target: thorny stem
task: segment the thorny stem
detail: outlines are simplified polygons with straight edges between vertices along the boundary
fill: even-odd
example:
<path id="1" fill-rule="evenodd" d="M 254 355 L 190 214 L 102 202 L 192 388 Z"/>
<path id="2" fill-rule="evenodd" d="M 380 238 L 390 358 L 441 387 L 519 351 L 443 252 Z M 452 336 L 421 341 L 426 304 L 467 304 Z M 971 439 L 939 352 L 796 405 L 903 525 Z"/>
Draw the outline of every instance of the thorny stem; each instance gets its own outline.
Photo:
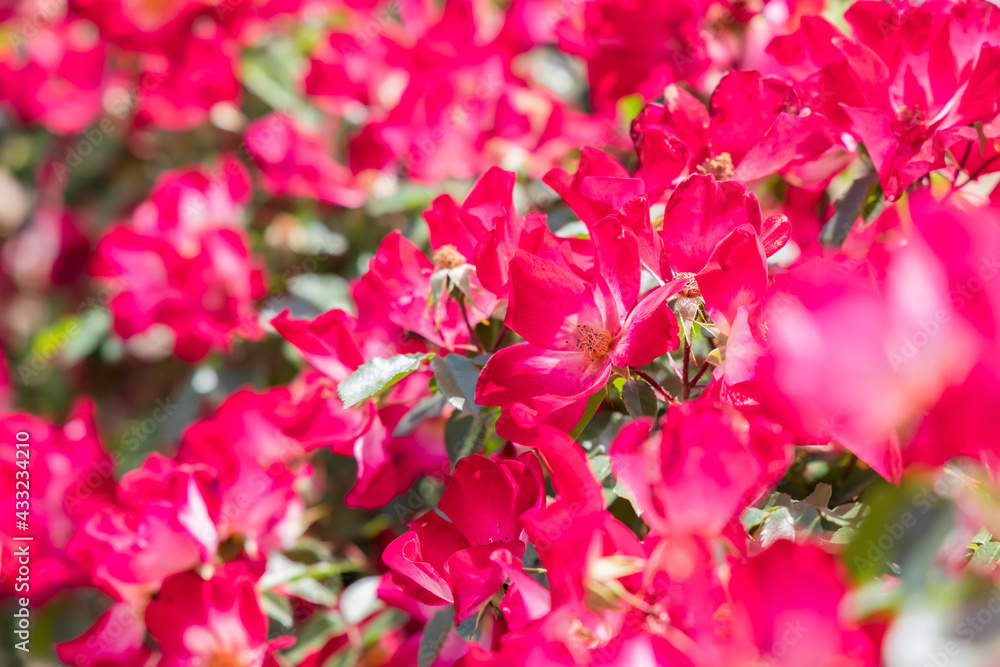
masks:
<path id="1" fill-rule="evenodd" d="M 690 383 L 691 387 L 696 387 L 698 382 L 710 366 L 708 359 L 706 359 L 702 364 L 694 377 Z"/>
<path id="2" fill-rule="evenodd" d="M 955 174 L 952 181 L 952 190 L 956 190 L 956 185 L 961 172 L 964 168 L 967 161 L 971 153 L 972 143 L 970 141 L 962 158 L 959 164 L 956 169 Z"/>
<path id="3" fill-rule="evenodd" d="M 501 327 L 489 351 L 491 354 L 496 352 L 502 344 L 509 330 L 505 323 L 501 323 Z"/>
<path id="4" fill-rule="evenodd" d="M 950 198 L 953 193 L 979 178 L 993 162 L 1000 158 L 1000 153 L 984 161 L 975 172 L 969 174 L 967 180 L 960 185 L 956 185 L 961 169 L 957 169 L 952 183 L 952 187 L 943 199 L 945 201 Z M 960 166 L 964 167 L 965 162 L 971 149 L 971 143 Z"/>
<path id="5" fill-rule="evenodd" d="M 679 405 L 679 401 L 668 392 L 654 379 L 650 375 L 639 369 L 632 367 L 629 370 L 645 380 L 659 395 L 659 399 L 668 404 L 669 405 Z"/>
<path id="6" fill-rule="evenodd" d="M 845 481 L 849 476 L 855 469 L 857 465 L 858 461 L 858 457 L 856 455 L 852 454 L 849 462 L 846 466 L 841 476 L 841 482 Z"/>
<path id="7" fill-rule="evenodd" d="M 463 297 L 457 300 L 464 321 L 468 329 L 470 337 L 470 341 L 474 343 L 481 354 L 485 354 L 486 350 L 485 349 L 469 320 Z"/>
<path id="8" fill-rule="evenodd" d="M 963 182 L 963 186 L 972 181 L 977 179 L 979 176 L 983 174 L 988 167 L 1000 157 L 1000 153 L 984 161 L 982 165 L 974 172 L 970 176 L 969 180 L 964 183 Z"/>
<path id="9" fill-rule="evenodd" d="M 691 384 L 689 381 L 689 374 L 691 350 L 690 342 L 685 335 L 682 372 L 682 399 L 687 400 L 690 396 L 690 390 Z"/>

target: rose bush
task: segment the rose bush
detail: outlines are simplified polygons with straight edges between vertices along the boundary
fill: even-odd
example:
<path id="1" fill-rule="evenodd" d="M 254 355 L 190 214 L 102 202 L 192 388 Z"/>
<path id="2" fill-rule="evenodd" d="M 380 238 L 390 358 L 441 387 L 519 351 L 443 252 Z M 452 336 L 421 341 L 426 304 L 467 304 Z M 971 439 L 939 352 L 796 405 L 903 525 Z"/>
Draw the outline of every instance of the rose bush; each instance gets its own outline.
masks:
<path id="1" fill-rule="evenodd" d="M 240 667 L 598 665 L 846 667 L 996 664 L 1000 478 L 1000 10 L 987 0 L 516 0 L 500 3 L 459 0 L 11 1 L 0 7 L 0 503 L 0 664 L 81 667 Z"/>

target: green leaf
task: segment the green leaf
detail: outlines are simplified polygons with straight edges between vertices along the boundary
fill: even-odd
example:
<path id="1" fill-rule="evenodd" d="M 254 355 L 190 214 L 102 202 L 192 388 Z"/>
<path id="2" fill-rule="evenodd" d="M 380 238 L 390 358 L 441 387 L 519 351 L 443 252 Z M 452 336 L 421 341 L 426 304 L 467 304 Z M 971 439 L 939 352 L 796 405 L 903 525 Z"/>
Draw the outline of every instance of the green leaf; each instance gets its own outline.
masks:
<path id="1" fill-rule="evenodd" d="M 591 396 L 588 400 L 584 415 L 574 428 L 569 434 L 572 439 L 578 439 L 599 409 L 606 395 L 606 389 L 602 388 L 600 391 Z"/>
<path id="2" fill-rule="evenodd" d="M 474 444 L 478 434 L 478 430 L 481 426 L 472 415 L 455 411 L 448 419 L 445 426 L 445 438 L 446 450 L 453 469 L 457 461 L 466 456 L 474 453 Z"/>
<path id="3" fill-rule="evenodd" d="M 765 510 L 753 507 L 747 507 L 740 516 L 741 523 L 747 531 L 751 530 L 765 521 L 770 514 L 770 513 Z"/>
<path id="4" fill-rule="evenodd" d="M 832 494 L 832 488 L 830 484 L 824 483 L 819 483 L 810 495 L 803 499 L 795 502 L 795 509 L 799 510 L 807 508 L 813 508 L 819 510 L 827 510 Z"/>
<path id="5" fill-rule="evenodd" d="M 338 385 L 338 393 L 346 408 L 354 406 L 389 388 L 402 379 L 418 369 L 423 361 L 434 356 L 433 354 L 398 354 L 388 359 L 376 357 L 360 367 L 349 377 Z"/>
<path id="6" fill-rule="evenodd" d="M 480 447 L 484 455 L 491 456 L 501 450 L 507 444 L 507 440 L 497 435 L 495 426 L 502 413 L 501 407 L 495 406 L 489 407 L 484 407 L 480 417 L 480 421 L 484 427 L 484 431 L 480 439 L 481 440 Z"/>
<path id="7" fill-rule="evenodd" d="M 260 588 L 265 591 L 277 586 L 288 582 L 300 574 L 306 569 L 306 565 L 294 561 L 280 553 L 273 553 L 268 559 L 265 573 L 261 578 L 259 582 Z"/>
<path id="8" fill-rule="evenodd" d="M 597 480 L 606 488 L 611 488 L 615 485 L 615 481 L 612 472 L 610 457 L 606 454 L 595 454 L 588 459 L 591 468 Z"/>
<path id="9" fill-rule="evenodd" d="M 349 293 L 349 284 L 347 280 L 337 274 L 320 274 L 306 273 L 291 277 L 287 282 L 288 292 L 310 303 L 322 312 L 335 309 L 352 310 L 352 302 Z"/>
<path id="10" fill-rule="evenodd" d="M 494 426 L 500 414 L 499 408 L 484 408 L 479 418 L 463 412 L 454 412 L 448 420 L 445 426 L 445 439 L 446 449 L 453 468 L 461 458 L 482 451 L 489 453 L 495 449 L 499 439 L 496 435 Z"/>
<path id="11" fill-rule="evenodd" d="M 417 659 L 418 667 L 428 667 L 434 662 L 448 638 L 452 630 L 455 610 L 453 605 L 449 605 L 440 609 L 425 626 L 420 641 Z"/>
<path id="12" fill-rule="evenodd" d="M 878 185 L 878 173 L 873 169 L 854 181 L 845 193 L 834 205 L 834 214 L 823 228 L 820 241 L 826 245 L 841 246 L 848 236 L 858 217 L 862 215 Z"/>
<path id="13" fill-rule="evenodd" d="M 346 566 L 330 562 L 321 562 L 314 565 L 307 565 L 294 561 L 276 552 L 269 557 L 265 574 L 261 579 L 260 587 L 266 591 L 281 586 L 283 590 L 300 598 L 327 607 L 336 602 L 336 596 L 331 589 L 319 581 L 341 573 Z M 355 569 L 349 563 L 346 569 Z"/>
<path id="14" fill-rule="evenodd" d="M 994 570 L 1000 561 L 1000 543 L 996 542 L 989 542 L 982 545 L 975 550 L 969 563 L 969 567 L 988 572 Z"/>
<path id="15" fill-rule="evenodd" d="M 642 95 L 634 94 L 622 98 L 618 101 L 617 106 L 618 115 L 624 120 L 626 124 L 631 123 L 639 114 L 645 106 L 645 101 Z"/>
<path id="16" fill-rule="evenodd" d="M 831 510 L 821 510 L 820 512 L 824 519 L 832 523 L 842 526 L 856 528 L 860 523 L 867 513 L 868 507 L 861 503 L 849 503 L 839 506 Z"/>
<path id="17" fill-rule="evenodd" d="M 985 150 L 988 140 L 985 134 L 983 123 L 981 120 L 973 123 L 973 127 L 976 129 L 979 154 L 979 158 L 983 158 L 985 155 Z"/>
<path id="18" fill-rule="evenodd" d="M 641 517 L 642 513 L 632 496 L 631 491 L 620 482 L 616 481 L 614 485 L 611 489 L 611 492 L 618 497 L 623 499 L 630 503 L 634 512 L 637 516 Z"/>
<path id="19" fill-rule="evenodd" d="M 586 224 L 580 221 L 571 221 L 562 226 L 554 232 L 556 236 L 563 238 L 570 238 L 589 239 L 589 229 Z"/>
<path id="20" fill-rule="evenodd" d="M 457 409 L 478 417 L 482 408 L 475 403 L 476 384 L 483 365 L 488 357 L 480 357 L 474 360 L 458 354 L 449 354 L 442 357 L 436 357 L 430 361 L 430 367 L 434 372 L 438 388 L 450 404 Z"/>
<path id="21" fill-rule="evenodd" d="M 699 320 L 692 320 L 690 321 L 701 330 L 704 336 L 717 339 L 720 338 L 721 334 L 720 330 L 715 326 L 711 324 L 698 321 Z M 719 352 L 716 348 L 712 353 Z M 712 364 L 717 365 L 718 361 Z M 721 361 L 721 351 L 719 357 Z"/>
<path id="22" fill-rule="evenodd" d="M 849 570 L 859 580 L 878 576 L 890 572 L 899 575 L 905 591 L 913 591 L 922 588 L 934 565 L 939 550 L 953 526 L 952 503 L 948 498 L 937 495 L 930 484 L 920 478 L 905 479 L 898 487 L 882 481 L 865 496 L 872 498 L 868 514 L 858 528 L 844 555 Z"/>
<path id="23" fill-rule="evenodd" d="M 430 303 L 436 303 L 440 301 L 444 298 L 448 283 L 448 273 L 446 269 L 440 269 L 431 274 L 430 281 Z"/>
<path id="24" fill-rule="evenodd" d="M 268 617 L 274 620 L 286 628 L 291 628 L 294 623 L 290 601 L 284 596 L 271 591 L 265 591 L 261 596 L 262 609 Z"/>
<path id="25" fill-rule="evenodd" d="M 448 279 L 450 284 L 462 294 L 471 305 L 473 302 L 473 298 L 471 290 L 471 281 L 469 273 L 471 266 L 467 264 L 447 270 Z"/>
<path id="26" fill-rule="evenodd" d="M 68 344 L 82 333 L 81 317 L 73 315 L 61 318 L 56 322 L 38 332 L 32 341 L 29 351 L 29 359 L 41 359 L 46 365 L 54 359 L 61 358 Z"/>
<path id="27" fill-rule="evenodd" d="M 420 423 L 426 419 L 435 417 L 439 415 L 443 409 L 446 402 L 445 397 L 439 394 L 436 394 L 423 399 L 407 413 L 394 429 L 392 433 L 393 437 L 399 437 L 412 434 Z"/>
<path id="28" fill-rule="evenodd" d="M 992 540 L 992 533 L 988 530 L 983 528 L 971 539 L 971 544 L 976 545 L 982 545 L 988 543 Z"/>
<path id="29" fill-rule="evenodd" d="M 795 535 L 795 521 L 789 509 L 785 507 L 779 507 L 773 511 L 769 515 L 764 521 L 758 535 L 764 548 L 768 547 L 779 539 L 785 539 L 794 541 Z"/>
<path id="30" fill-rule="evenodd" d="M 790 509 L 792 508 L 795 501 L 788 494 L 781 492 L 773 492 L 767 501 L 765 508 L 769 510 L 779 507 L 784 507 Z"/>
<path id="31" fill-rule="evenodd" d="M 674 302 L 674 309 L 679 319 L 679 331 L 681 335 L 681 344 L 686 340 L 690 341 L 693 333 L 693 327 L 700 311 L 702 302 L 701 298 L 688 297 L 679 294 Z"/>
<path id="32" fill-rule="evenodd" d="M 293 44 L 283 40 L 273 40 L 268 44 L 269 48 L 264 52 L 248 51 L 243 61 L 242 80 L 247 89 L 274 109 L 279 109 L 302 120 L 318 120 L 319 116 L 315 108 L 299 97 L 289 84 L 294 78 L 294 68 L 301 59 L 295 57 Z"/>
<path id="33" fill-rule="evenodd" d="M 111 321 L 111 314 L 105 309 L 95 309 L 88 312 L 80 321 L 81 329 L 78 335 L 69 339 L 62 351 L 62 358 L 65 363 L 72 365 L 94 352 L 109 333 Z"/>
<path id="34" fill-rule="evenodd" d="M 325 607 L 331 607 L 336 603 L 337 599 L 336 593 L 320 582 L 314 579 L 308 578 L 295 579 L 284 585 L 289 594 L 312 603 Z"/>
<path id="35" fill-rule="evenodd" d="M 632 418 L 647 417 L 656 417 L 658 410 L 658 402 L 651 386 L 644 380 L 638 377 L 634 377 L 627 380 L 621 389 L 621 395 L 627 411 Z"/>
<path id="36" fill-rule="evenodd" d="M 849 544 L 856 537 L 857 529 L 848 526 L 844 526 L 835 531 L 829 541 L 833 544 Z"/>
<path id="37" fill-rule="evenodd" d="M 297 634 L 297 640 L 295 644 L 282 654 L 289 664 L 297 664 L 327 642 L 329 638 L 344 631 L 344 622 L 337 613 L 326 610 L 319 610 L 312 615 L 307 623 Z"/>

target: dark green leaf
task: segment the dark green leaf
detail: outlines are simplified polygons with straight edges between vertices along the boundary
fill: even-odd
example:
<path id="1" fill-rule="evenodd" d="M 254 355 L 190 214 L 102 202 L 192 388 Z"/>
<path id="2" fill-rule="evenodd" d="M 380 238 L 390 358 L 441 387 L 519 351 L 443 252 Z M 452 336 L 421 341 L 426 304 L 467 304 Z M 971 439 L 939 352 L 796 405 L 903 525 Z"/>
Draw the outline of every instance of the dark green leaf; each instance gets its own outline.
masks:
<path id="1" fill-rule="evenodd" d="M 831 485 L 824 483 L 819 483 L 810 495 L 800 501 L 796 501 L 794 506 L 796 510 L 803 510 L 807 508 L 811 508 L 819 510 L 827 510 L 832 494 L 832 489 Z"/>
<path id="2" fill-rule="evenodd" d="M 287 597 L 271 591 L 265 591 L 261 596 L 261 606 L 266 615 L 286 628 L 291 628 L 294 623 L 291 606 L 290 602 Z"/>
<path id="3" fill-rule="evenodd" d="M 475 614 L 461 622 L 459 626 L 456 629 L 457 634 L 464 639 L 469 640 L 472 638 L 473 634 L 477 627 L 477 616 Z"/>
<path id="4" fill-rule="evenodd" d="M 822 229 L 821 240 L 825 245 L 840 246 L 846 239 L 858 217 L 862 215 L 870 197 L 878 185 L 878 175 L 876 171 L 872 170 L 853 182 L 846 192 L 834 205 L 834 214 Z"/>
<path id="5" fill-rule="evenodd" d="M 589 462 L 592 470 L 597 480 L 606 488 L 612 488 L 615 483 L 612 473 L 610 457 L 606 454 L 597 454 L 589 457 Z"/>
<path id="6" fill-rule="evenodd" d="M 869 491 L 872 499 L 869 512 L 855 534 L 845 553 L 847 565 L 854 576 L 863 579 L 891 572 L 898 573 L 906 590 L 913 590 L 923 584 L 952 525 L 952 508 L 949 500 L 934 493 L 932 488 L 916 481 L 905 480 L 898 488 L 883 481 Z"/>
<path id="7" fill-rule="evenodd" d="M 495 429 L 496 420 L 500 414 L 499 408 L 484 408 L 478 419 L 469 414 L 455 411 L 448 420 L 445 426 L 445 439 L 446 449 L 453 468 L 460 458 L 479 452 L 491 453 L 497 449 L 502 440 L 496 436 Z"/>
<path id="8" fill-rule="evenodd" d="M 420 641 L 417 660 L 418 667 L 428 667 L 434 662 L 444 645 L 453 628 L 455 610 L 453 604 L 440 609 L 425 626 Z"/>
<path id="9" fill-rule="evenodd" d="M 446 401 L 444 396 L 436 394 L 422 400 L 407 413 L 394 429 L 392 434 L 395 438 L 412 434 L 419 424 L 426 419 L 438 416 L 443 409 Z"/>
<path id="10" fill-rule="evenodd" d="M 478 435 L 478 431 L 481 427 L 478 421 L 471 415 L 459 412 L 453 412 L 446 423 L 445 428 L 445 439 L 446 449 L 453 469 L 458 460 L 474 452 L 474 444 Z"/>
<path id="11" fill-rule="evenodd" d="M 321 275 L 309 273 L 292 277 L 288 281 L 288 292 L 314 305 L 321 312 L 325 312 L 335 308 L 349 308 L 351 303 L 348 281 L 342 277 L 334 274 Z"/>
<path id="12" fill-rule="evenodd" d="M 475 395 L 476 385 L 482 366 L 485 362 L 485 357 L 474 360 L 457 354 L 449 354 L 443 357 L 436 357 L 430 361 L 430 365 L 435 374 L 438 388 L 446 398 L 455 408 L 476 416 L 480 413 L 482 407 L 475 403 Z"/>
<path id="13" fill-rule="evenodd" d="M 656 417 L 658 410 L 658 404 L 652 388 L 646 381 L 638 377 L 632 377 L 622 386 L 621 395 L 627 411 L 632 418 L 647 417 Z"/>
<path id="14" fill-rule="evenodd" d="M 79 334 L 67 340 L 62 352 L 62 358 L 65 363 L 73 365 L 93 352 L 107 336 L 110 329 L 111 317 L 108 311 L 95 309 L 87 312 L 79 321 L 81 326 Z"/>
<path id="15" fill-rule="evenodd" d="M 283 654 L 289 664 L 298 664 L 308 655 L 317 650 L 327 642 L 331 636 L 343 631 L 343 622 L 338 613 L 330 611 L 320 610 L 311 616 L 305 626 L 297 634 L 297 642 Z"/>

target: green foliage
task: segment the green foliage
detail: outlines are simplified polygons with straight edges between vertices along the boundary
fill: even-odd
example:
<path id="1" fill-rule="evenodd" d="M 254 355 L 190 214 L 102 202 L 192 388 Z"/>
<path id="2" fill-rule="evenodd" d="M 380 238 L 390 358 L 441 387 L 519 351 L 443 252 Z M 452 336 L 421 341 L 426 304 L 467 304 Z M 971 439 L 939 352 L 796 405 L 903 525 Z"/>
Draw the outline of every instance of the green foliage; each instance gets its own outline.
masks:
<path id="1" fill-rule="evenodd" d="M 421 363 L 433 357 L 433 354 L 401 354 L 388 359 L 374 358 L 360 367 L 348 378 L 338 385 L 338 393 L 345 406 L 350 407 L 369 399 L 386 390 L 410 374 L 419 369 Z"/>

